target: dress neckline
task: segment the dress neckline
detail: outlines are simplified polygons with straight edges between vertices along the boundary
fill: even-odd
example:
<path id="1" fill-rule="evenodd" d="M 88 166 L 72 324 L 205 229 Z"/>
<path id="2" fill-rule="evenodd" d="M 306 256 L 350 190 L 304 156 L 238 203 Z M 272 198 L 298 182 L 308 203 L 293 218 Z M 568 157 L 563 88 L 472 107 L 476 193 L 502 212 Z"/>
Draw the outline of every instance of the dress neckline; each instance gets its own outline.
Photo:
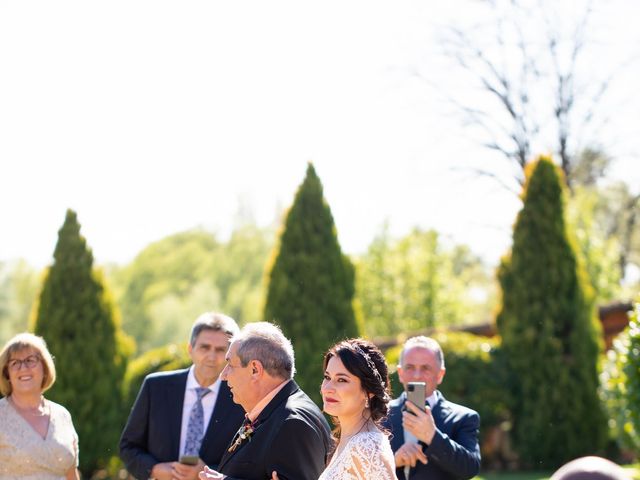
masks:
<path id="1" fill-rule="evenodd" d="M 17 407 L 9 397 L 5 398 L 6 402 L 9 406 L 11 411 L 21 420 L 26 427 L 30 431 L 43 441 L 45 441 L 48 437 L 51 429 L 52 415 L 52 411 L 51 407 L 50 402 L 43 398 L 43 403 L 45 407 L 48 407 L 48 419 L 46 431 L 43 437 L 34 427 L 20 412 Z"/>
<path id="2" fill-rule="evenodd" d="M 348 446 L 352 441 L 355 438 L 361 435 L 372 435 L 379 434 L 383 435 L 383 432 L 379 430 L 375 430 L 371 431 L 367 430 L 365 431 L 360 431 L 349 437 L 346 442 L 340 451 L 341 452 L 337 452 L 337 448 L 329 463 L 329 465 L 333 463 L 346 451 Z"/>

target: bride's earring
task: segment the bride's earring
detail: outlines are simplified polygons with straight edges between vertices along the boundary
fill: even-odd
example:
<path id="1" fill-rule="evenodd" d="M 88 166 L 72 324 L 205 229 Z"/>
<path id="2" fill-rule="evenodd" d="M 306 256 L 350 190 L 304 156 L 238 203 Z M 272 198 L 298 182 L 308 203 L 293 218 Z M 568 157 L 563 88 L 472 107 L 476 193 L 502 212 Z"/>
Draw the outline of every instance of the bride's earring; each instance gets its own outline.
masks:
<path id="1" fill-rule="evenodd" d="M 365 401 L 365 408 L 369 408 L 369 398 L 367 397 Z"/>

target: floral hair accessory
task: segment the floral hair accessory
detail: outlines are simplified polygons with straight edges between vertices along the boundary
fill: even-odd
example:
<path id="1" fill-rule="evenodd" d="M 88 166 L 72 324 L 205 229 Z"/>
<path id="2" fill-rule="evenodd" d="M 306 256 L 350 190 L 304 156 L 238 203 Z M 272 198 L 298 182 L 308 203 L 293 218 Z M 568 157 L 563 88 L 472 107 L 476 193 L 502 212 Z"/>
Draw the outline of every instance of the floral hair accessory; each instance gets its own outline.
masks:
<path id="1" fill-rule="evenodd" d="M 245 420 L 236 434 L 236 439 L 229 448 L 228 451 L 231 452 L 235 451 L 242 443 L 245 439 L 250 441 L 251 436 L 255 430 L 255 424 L 247 418 Z"/>

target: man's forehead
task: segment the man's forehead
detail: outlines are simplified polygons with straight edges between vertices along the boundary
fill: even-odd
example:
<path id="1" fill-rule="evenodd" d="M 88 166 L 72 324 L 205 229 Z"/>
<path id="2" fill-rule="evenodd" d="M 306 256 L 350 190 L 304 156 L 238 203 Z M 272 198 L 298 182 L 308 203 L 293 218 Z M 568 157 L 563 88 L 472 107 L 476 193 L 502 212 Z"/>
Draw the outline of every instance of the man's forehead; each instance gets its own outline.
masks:
<path id="1" fill-rule="evenodd" d="M 198 335 L 195 340 L 195 344 L 220 345 L 228 345 L 231 339 L 229 335 L 224 332 L 217 330 L 207 329 L 203 329 Z"/>
<path id="2" fill-rule="evenodd" d="M 436 352 L 424 346 L 417 345 L 409 348 L 403 354 L 403 363 L 407 363 L 418 364 L 422 363 L 435 361 L 437 360 L 437 356 Z"/>

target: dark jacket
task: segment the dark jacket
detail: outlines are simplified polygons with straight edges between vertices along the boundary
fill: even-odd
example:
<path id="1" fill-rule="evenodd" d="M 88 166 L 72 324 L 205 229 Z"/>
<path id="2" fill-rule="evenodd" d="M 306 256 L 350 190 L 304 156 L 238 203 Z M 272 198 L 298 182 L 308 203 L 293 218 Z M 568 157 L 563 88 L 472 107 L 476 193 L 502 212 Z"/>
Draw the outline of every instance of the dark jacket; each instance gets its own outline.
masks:
<path id="1" fill-rule="evenodd" d="M 430 445 L 420 442 L 429 462 L 425 465 L 419 462 L 410 472 L 410 480 L 424 479 L 437 480 L 469 479 L 479 474 L 481 457 L 478 439 L 480 420 L 478 413 L 466 407 L 447 401 L 440 392 L 436 391 L 436 402 L 431 410 L 436 426 L 436 433 Z M 392 432 L 391 445 L 394 454 L 404 443 L 404 433 L 402 425 L 402 410 L 407 397 L 404 392 L 400 397 L 391 401 L 389 415 L 385 422 L 385 427 Z M 405 480 L 404 467 L 400 467 L 395 471 L 399 480 Z"/>
<path id="2" fill-rule="evenodd" d="M 311 399 L 292 380 L 284 386 L 259 415 L 254 423 L 255 429 L 250 438 L 244 441 L 232 452 L 226 452 L 221 461 L 218 470 L 232 479 L 256 480 L 270 479 L 272 471 L 276 471 L 281 480 L 316 480 L 324 469 L 331 442 L 329 427 L 322 413 Z"/>
<path id="3" fill-rule="evenodd" d="M 188 373 L 187 369 L 176 371 L 155 373 L 147 376 L 144 381 L 130 414 L 120 440 L 120 455 L 130 473 L 140 480 L 149 479 L 151 470 L 156 463 L 178 461 L 179 457 L 180 440 L 184 398 Z M 216 468 L 230 441 L 244 419 L 243 408 L 233 402 L 227 383 L 222 381 L 214 409 L 200 448 L 199 456 L 209 466 Z"/>

